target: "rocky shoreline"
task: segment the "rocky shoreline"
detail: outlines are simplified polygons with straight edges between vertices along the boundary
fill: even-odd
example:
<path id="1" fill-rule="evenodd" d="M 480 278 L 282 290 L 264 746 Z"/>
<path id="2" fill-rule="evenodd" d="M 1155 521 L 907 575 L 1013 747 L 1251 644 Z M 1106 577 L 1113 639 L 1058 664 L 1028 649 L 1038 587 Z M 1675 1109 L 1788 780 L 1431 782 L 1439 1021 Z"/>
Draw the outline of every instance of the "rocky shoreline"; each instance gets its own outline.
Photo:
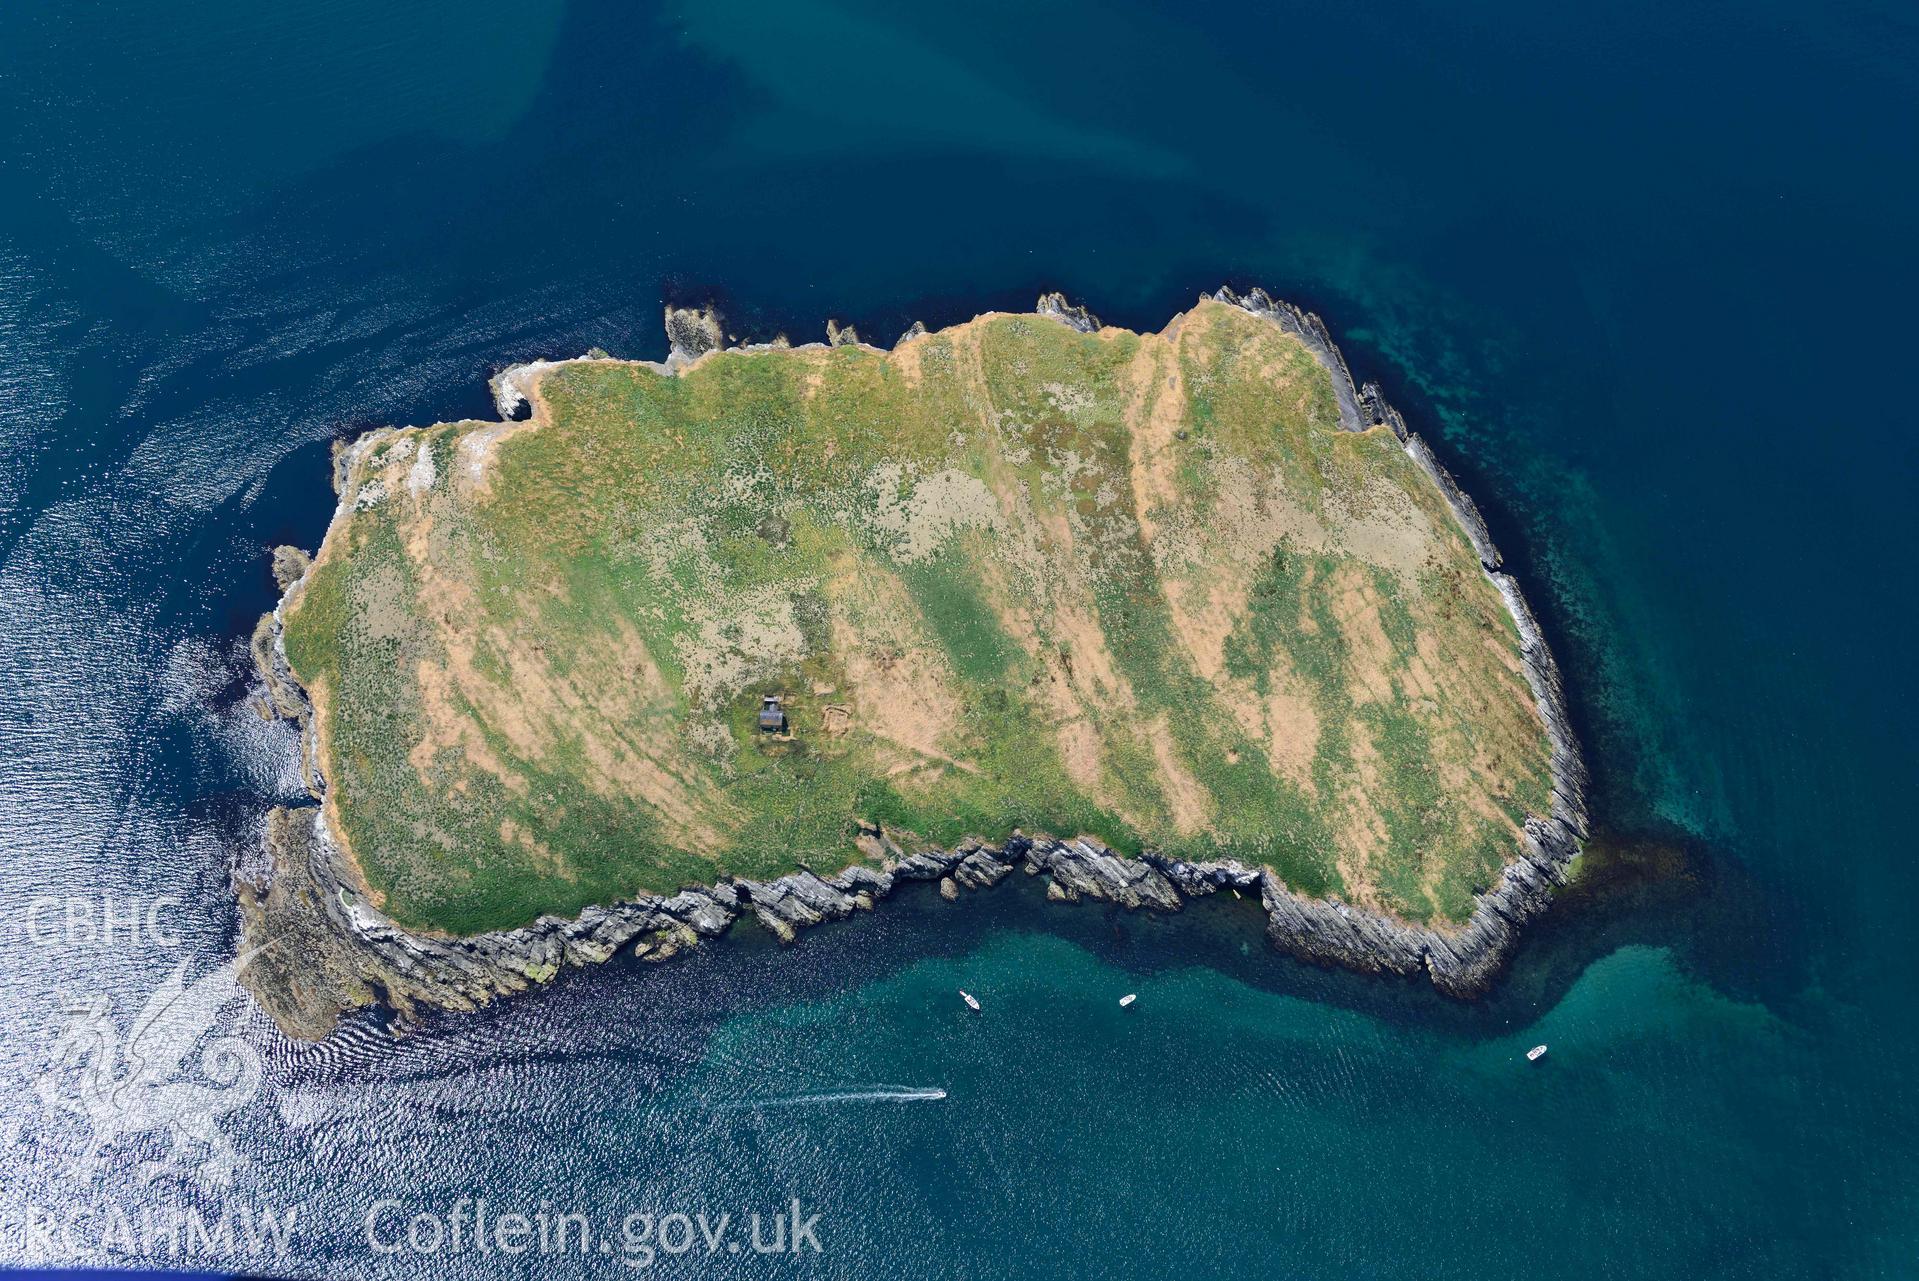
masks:
<path id="1" fill-rule="evenodd" d="M 459 938 L 410 933 L 367 904 L 350 861 L 331 836 L 319 806 L 275 809 L 268 814 L 264 866 L 235 876 L 242 922 L 243 983 L 285 1032 L 308 1040 L 324 1037 L 347 1011 L 383 1002 L 404 1027 L 428 1009 L 469 1010 L 549 981 L 567 966 L 601 963 L 625 948 L 641 960 L 664 961 L 750 915 L 784 942 L 808 927 L 870 909 L 904 882 L 937 882 L 944 896 L 992 887 L 1014 870 L 1047 878 L 1048 898 L 1171 912 L 1220 888 L 1258 892 L 1272 943 L 1302 959 L 1370 972 L 1416 975 L 1424 970 L 1443 993 L 1466 998 L 1485 990 L 1516 941 L 1519 927 L 1546 907 L 1587 833 L 1584 766 L 1568 721 L 1558 666 L 1474 503 L 1372 383 L 1359 387 L 1319 318 L 1256 289 L 1243 296 L 1223 288 L 1212 297 L 1270 320 L 1300 338 L 1332 375 L 1342 427 L 1355 432 L 1385 425 L 1440 489 L 1518 627 L 1527 678 L 1552 743 L 1553 797 L 1550 814 L 1528 816 L 1521 854 L 1475 902 L 1474 914 L 1456 933 L 1444 934 L 1327 899 L 1303 899 L 1268 871 L 1231 861 L 1194 864 L 1145 853 L 1125 858 L 1088 836 L 1065 841 L 1016 833 L 998 846 L 969 840 L 950 850 L 903 850 L 878 828 L 864 829 L 857 844 L 877 865 L 858 864 L 827 876 L 805 869 L 763 883 L 736 879 L 584 911 L 575 919 L 545 917 L 518 929 Z M 285 661 L 278 608 L 256 628 L 252 652 L 265 688 L 262 712 L 300 723 L 304 782 L 316 799 L 325 797 L 310 703 Z M 669 372 L 726 345 L 718 319 L 709 311 L 668 308 Z M 541 362 L 503 371 L 492 383 L 502 417 L 511 418 L 533 393 L 530 375 L 552 366 Z M 1087 333 L 1101 327 L 1092 313 L 1052 293 L 1040 299 L 1035 312 Z M 304 554 L 280 548 L 273 565 L 283 591 L 290 591 L 308 568 Z M 380 437 L 376 431 L 342 450 L 334 464 L 339 491 L 355 451 Z M 834 325 L 832 342 L 858 342 L 853 330 Z"/>

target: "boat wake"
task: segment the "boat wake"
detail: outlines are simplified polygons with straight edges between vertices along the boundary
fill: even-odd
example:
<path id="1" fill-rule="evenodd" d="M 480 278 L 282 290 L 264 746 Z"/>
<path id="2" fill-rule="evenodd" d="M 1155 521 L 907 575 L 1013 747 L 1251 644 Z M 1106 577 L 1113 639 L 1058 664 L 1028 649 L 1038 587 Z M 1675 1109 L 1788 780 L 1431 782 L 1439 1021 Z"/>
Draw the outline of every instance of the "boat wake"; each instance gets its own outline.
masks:
<path id="1" fill-rule="evenodd" d="M 763 1099 L 738 1100 L 716 1105 L 715 1110 L 753 1110 L 788 1107 L 827 1106 L 852 1103 L 918 1102 L 944 1100 L 948 1093 L 940 1087 L 912 1087 L 880 1086 L 868 1089 L 810 1093 Z"/>

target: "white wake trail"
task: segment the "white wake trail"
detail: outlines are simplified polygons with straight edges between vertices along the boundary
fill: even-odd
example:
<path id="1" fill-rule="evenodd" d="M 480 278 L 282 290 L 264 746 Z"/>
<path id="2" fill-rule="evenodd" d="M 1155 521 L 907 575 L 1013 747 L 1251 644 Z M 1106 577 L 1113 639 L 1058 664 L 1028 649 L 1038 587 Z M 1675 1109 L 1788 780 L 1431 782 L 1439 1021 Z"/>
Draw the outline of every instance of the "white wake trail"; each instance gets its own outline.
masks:
<path id="1" fill-rule="evenodd" d="M 715 1110 L 761 1109 L 787 1107 L 824 1106 L 847 1103 L 908 1102 L 944 1100 L 948 1093 L 940 1087 L 915 1087 L 877 1086 L 867 1089 L 799 1094 L 759 1100 L 739 1100 L 717 1105 Z"/>

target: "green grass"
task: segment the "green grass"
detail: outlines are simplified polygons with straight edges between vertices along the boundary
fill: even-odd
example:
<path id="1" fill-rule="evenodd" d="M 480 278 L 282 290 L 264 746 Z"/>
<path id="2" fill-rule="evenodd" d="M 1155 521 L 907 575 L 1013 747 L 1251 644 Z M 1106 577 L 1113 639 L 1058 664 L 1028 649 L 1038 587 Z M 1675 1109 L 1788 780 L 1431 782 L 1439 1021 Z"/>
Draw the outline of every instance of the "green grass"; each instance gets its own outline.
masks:
<path id="1" fill-rule="evenodd" d="M 985 600 L 971 560 L 957 554 L 907 566 L 901 575 L 920 609 L 936 643 L 949 658 L 960 680 L 972 686 L 991 689 L 1006 681 L 1021 657 Z"/>
<path id="2" fill-rule="evenodd" d="M 882 823 L 906 846 L 1027 832 L 1096 835 L 1120 849 L 1264 863 L 1304 894 L 1336 894 L 1417 920 L 1458 921 L 1512 853 L 1518 821 L 1547 804 L 1547 746 L 1512 658 L 1518 638 L 1437 494 L 1384 433 L 1339 433 L 1330 380 L 1297 342 L 1256 317 L 1208 303 L 1172 336 L 1082 335 L 1037 317 L 1000 317 L 916 341 L 909 360 L 852 348 L 718 355 L 679 377 L 616 362 L 571 363 L 545 377 L 542 419 L 491 444 L 477 481 L 469 452 L 499 426 L 463 423 L 386 436 L 357 459 L 347 492 L 385 495 L 348 508 L 287 614 L 286 653 L 320 706 L 333 819 L 385 909 L 405 924 L 468 934 L 649 891 L 852 862 L 857 823 Z M 753 723 L 761 694 L 788 696 L 791 740 L 763 737 Z M 1424 530 L 1417 574 L 1378 550 L 1405 529 Z M 434 483 L 417 494 L 406 483 L 419 447 L 434 453 Z M 1391 519 L 1360 539 L 1344 531 L 1382 511 Z"/>

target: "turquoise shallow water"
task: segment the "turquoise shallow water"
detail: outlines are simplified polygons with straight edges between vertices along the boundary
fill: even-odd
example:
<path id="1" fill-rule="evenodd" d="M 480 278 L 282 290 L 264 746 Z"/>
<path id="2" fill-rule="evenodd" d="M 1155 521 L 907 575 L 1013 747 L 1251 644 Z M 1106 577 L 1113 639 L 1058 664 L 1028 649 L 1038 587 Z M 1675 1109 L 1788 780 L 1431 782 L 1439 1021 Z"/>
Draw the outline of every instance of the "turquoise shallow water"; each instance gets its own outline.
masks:
<path id="1" fill-rule="evenodd" d="M 364 1232 L 369 1206 L 442 1207 L 464 1195 L 520 1211 L 819 1213 L 818 1257 L 659 1256 L 649 1272 L 866 1276 L 1908 1276 L 1917 1271 L 1912 930 L 1914 434 L 1909 404 L 1919 28 L 1894 4 L 1523 6 L 972 6 L 962 12 L 859 3 L 366 5 L 22 6 L 0 51 L 0 910 L 0 1263 L 52 1259 L 20 1225 L 30 1209 L 302 1208 L 292 1253 L 222 1261 L 309 1276 L 550 1275 L 536 1256 L 384 1254 Z M 1230 900 L 1170 922 L 1045 906 L 1024 883 L 953 907 L 920 893 L 784 951 L 749 931 L 666 970 L 616 965 L 401 1044 L 366 1022 L 302 1051 L 235 1002 L 219 1019 L 261 1058 L 264 1083 L 218 1122 L 244 1158 L 228 1188 L 137 1171 L 166 1147 L 151 1130 L 113 1137 L 83 1171 L 88 1122 L 37 1099 L 68 1007 L 104 995 L 121 1027 L 180 964 L 196 976 L 232 954 L 229 863 L 248 854 L 263 804 L 295 795 L 287 734 L 245 711 L 244 634 L 272 596 L 263 547 L 317 541 L 328 517 L 327 442 L 356 428 L 485 412 L 484 378 L 506 362 L 585 350 L 659 356 L 659 301 L 718 298 L 741 334 L 816 336 L 832 316 L 878 339 L 1062 288 L 1113 322 L 1153 327 L 1223 280 L 1320 309 L 1364 377 L 1378 377 L 1486 508 L 1568 667 L 1607 839 L 1665 875 L 1610 878 L 1535 930 L 1500 990 L 1476 1006 L 1273 957 Z M 75 893 L 89 912 L 174 895 L 165 938 L 110 948 L 33 929 L 35 900 Z M 86 1262 L 198 1262 L 79 1234 Z M 569 1266 L 625 1276 L 617 1251 Z"/>

